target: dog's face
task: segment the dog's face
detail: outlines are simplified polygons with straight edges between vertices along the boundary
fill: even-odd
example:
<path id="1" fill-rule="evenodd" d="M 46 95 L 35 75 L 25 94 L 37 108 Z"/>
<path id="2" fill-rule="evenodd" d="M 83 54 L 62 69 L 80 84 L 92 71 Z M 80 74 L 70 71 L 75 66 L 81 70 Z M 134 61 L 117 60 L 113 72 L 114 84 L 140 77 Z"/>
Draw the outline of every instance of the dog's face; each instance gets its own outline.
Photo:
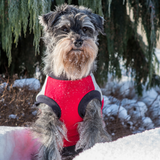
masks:
<path id="1" fill-rule="evenodd" d="M 44 60 L 45 62 L 45 71 L 47 74 L 53 72 L 57 76 L 63 75 L 67 76 L 67 78 L 72 80 L 79 79 L 88 75 L 93 67 L 94 63 L 96 57 L 98 52 L 97 41 L 97 37 L 99 32 L 103 33 L 103 18 L 98 15 L 92 13 L 89 9 L 82 7 L 77 7 L 69 5 L 63 5 L 56 8 L 55 12 L 50 12 L 40 17 L 40 22 L 44 29 L 44 41 L 47 47 L 46 56 Z"/>

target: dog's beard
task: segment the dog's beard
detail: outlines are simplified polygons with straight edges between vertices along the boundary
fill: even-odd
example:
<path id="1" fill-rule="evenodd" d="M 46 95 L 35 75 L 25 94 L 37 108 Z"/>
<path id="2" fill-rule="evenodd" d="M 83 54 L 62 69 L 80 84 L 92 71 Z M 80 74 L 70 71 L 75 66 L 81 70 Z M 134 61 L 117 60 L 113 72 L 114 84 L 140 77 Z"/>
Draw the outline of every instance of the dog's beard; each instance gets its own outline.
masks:
<path id="1" fill-rule="evenodd" d="M 94 61 L 97 55 L 98 49 L 98 48 L 94 41 L 90 39 L 87 39 L 83 41 L 83 44 L 81 48 L 80 49 L 76 49 L 70 38 L 64 38 L 59 41 L 54 50 L 53 56 L 54 54 L 52 65 L 53 70 L 55 75 L 58 76 L 59 76 L 63 74 L 69 79 L 73 80 L 80 79 L 88 75 L 90 71 Z"/>

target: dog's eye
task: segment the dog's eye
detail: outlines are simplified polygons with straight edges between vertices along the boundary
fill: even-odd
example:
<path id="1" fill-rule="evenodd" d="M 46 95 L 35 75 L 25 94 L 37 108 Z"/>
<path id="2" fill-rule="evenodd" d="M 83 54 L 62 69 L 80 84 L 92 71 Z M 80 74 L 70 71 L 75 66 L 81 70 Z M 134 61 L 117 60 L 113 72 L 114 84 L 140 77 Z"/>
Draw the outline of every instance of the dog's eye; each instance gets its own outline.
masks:
<path id="1" fill-rule="evenodd" d="M 82 29 L 84 33 L 90 32 L 88 33 L 93 33 L 92 29 L 87 27 L 83 27 Z"/>
<path id="2" fill-rule="evenodd" d="M 65 32 L 69 32 L 69 29 L 66 27 L 62 27 L 62 30 Z"/>
<path id="3" fill-rule="evenodd" d="M 82 29 L 84 33 L 86 33 L 88 29 L 87 27 L 83 27 Z"/>

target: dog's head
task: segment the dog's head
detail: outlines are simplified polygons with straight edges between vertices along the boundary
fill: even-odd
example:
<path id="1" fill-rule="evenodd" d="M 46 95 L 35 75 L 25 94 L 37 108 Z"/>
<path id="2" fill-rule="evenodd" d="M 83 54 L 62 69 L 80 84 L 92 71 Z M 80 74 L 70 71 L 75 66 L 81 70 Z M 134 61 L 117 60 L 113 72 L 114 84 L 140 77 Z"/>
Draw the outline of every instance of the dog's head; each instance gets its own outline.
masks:
<path id="1" fill-rule="evenodd" d="M 93 67 L 95 59 L 97 55 L 98 50 L 97 43 L 97 37 L 99 33 L 103 33 L 103 18 L 96 14 L 92 13 L 90 9 L 84 7 L 80 7 L 69 5 L 63 5 L 56 8 L 55 12 L 50 12 L 44 15 L 40 16 L 40 22 L 43 27 L 44 35 L 43 39 L 47 48 L 46 55 L 45 60 L 44 58 L 45 64 L 45 70 L 44 68 L 46 74 L 53 72 L 56 76 L 65 75 L 67 78 L 72 80 L 79 79 L 88 75 Z"/>

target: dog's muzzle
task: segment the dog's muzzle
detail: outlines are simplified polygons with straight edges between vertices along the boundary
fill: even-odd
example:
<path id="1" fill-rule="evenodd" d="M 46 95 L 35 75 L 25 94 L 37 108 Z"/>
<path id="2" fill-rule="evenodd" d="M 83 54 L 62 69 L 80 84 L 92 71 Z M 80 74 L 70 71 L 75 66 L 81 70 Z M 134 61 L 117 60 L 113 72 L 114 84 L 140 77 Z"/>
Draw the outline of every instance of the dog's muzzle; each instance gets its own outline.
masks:
<path id="1" fill-rule="evenodd" d="M 83 42 L 83 40 L 79 39 L 74 42 L 75 47 L 79 48 L 80 47 L 82 46 Z"/>

